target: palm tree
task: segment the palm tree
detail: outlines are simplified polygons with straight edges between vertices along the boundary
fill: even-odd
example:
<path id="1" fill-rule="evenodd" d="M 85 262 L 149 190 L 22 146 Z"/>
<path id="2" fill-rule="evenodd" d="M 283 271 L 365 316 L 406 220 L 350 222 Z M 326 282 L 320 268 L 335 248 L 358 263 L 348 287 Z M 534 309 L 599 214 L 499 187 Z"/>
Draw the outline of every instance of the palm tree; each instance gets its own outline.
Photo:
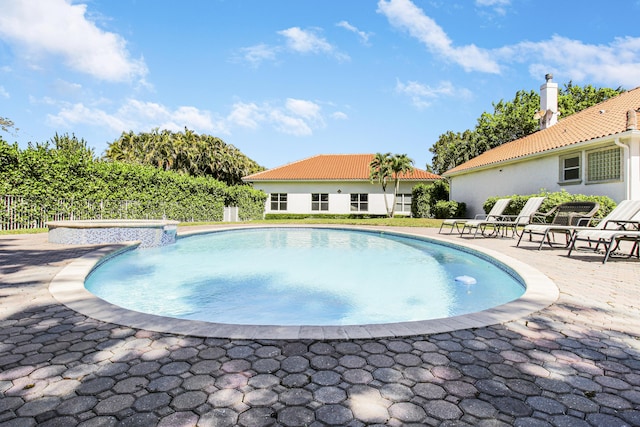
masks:
<path id="1" fill-rule="evenodd" d="M 371 182 L 378 181 L 381 185 L 383 190 L 383 194 L 387 215 L 390 216 L 389 212 L 388 201 L 386 195 L 386 189 L 389 179 L 392 178 L 392 171 L 391 167 L 392 163 L 392 157 L 391 153 L 376 153 L 370 164 L 370 178 Z"/>
<path id="2" fill-rule="evenodd" d="M 396 154 L 391 157 L 389 167 L 392 173 L 395 182 L 394 189 L 394 202 L 392 208 L 390 217 L 394 217 L 397 196 L 399 188 L 399 178 L 401 174 L 408 174 L 414 170 L 413 164 L 413 160 L 409 158 L 406 154 Z M 386 195 L 385 200 L 386 202 Z"/>

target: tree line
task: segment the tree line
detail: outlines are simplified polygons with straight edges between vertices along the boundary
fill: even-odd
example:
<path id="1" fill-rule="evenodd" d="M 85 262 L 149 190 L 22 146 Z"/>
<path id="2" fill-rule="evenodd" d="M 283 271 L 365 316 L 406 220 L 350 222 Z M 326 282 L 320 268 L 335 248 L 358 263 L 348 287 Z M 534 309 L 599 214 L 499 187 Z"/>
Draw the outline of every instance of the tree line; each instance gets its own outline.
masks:
<path id="1" fill-rule="evenodd" d="M 521 90 L 516 92 L 512 101 L 501 101 L 492 103 L 493 113 L 485 112 L 477 119 L 477 123 L 474 129 L 468 129 L 461 132 L 448 131 L 440 135 L 437 141 L 428 149 L 432 155 L 432 165 L 427 165 L 427 169 L 433 173 L 440 174 L 502 144 L 524 137 L 535 132 L 539 129 L 539 121 L 534 117 L 540 106 L 540 96 L 538 92 Z M 570 82 L 558 90 L 558 107 L 561 119 L 624 92 L 620 87 L 616 89 L 608 88 L 596 88 L 590 85 L 579 87 Z"/>
<path id="2" fill-rule="evenodd" d="M 58 209 L 58 200 L 74 200 L 74 210 L 84 203 L 92 201 L 132 201 L 150 209 L 161 205 L 165 211 L 158 213 L 170 219 L 194 221 L 222 221 L 224 206 L 239 206 L 241 219 L 258 219 L 262 217 L 266 194 L 247 185 L 231 185 L 208 176 L 192 176 L 186 173 L 178 173 L 148 165 L 97 158 L 85 140 L 73 136 L 56 134 L 53 139 L 44 143 L 30 144 L 26 149 L 20 149 L 16 143 L 10 145 L 0 137 L 0 195 L 20 196 L 51 212 Z M 135 214 L 144 215 L 144 211 Z M 4 212 L 0 212 L 1 219 Z"/>
<path id="3" fill-rule="evenodd" d="M 119 138 L 110 144 L 105 154 L 106 159 L 144 165 L 150 165 L 168 171 L 173 171 L 194 176 L 208 176 L 231 185 L 242 184 L 242 177 L 264 170 L 259 164 L 249 158 L 234 146 L 226 143 L 219 138 L 208 135 L 200 135 L 186 128 L 183 132 L 175 132 L 155 129 L 147 133 L 123 132 Z"/>

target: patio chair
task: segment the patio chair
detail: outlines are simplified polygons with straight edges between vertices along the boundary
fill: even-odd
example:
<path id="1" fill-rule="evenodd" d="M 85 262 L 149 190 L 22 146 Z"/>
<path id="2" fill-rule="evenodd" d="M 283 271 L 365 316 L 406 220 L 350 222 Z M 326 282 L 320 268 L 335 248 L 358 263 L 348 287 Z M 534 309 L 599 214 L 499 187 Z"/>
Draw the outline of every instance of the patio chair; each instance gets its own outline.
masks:
<path id="1" fill-rule="evenodd" d="M 531 219 L 536 213 L 545 199 L 545 197 L 530 197 L 527 201 L 518 215 L 502 215 L 498 216 L 494 219 L 486 220 L 471 220 L 464 223 L 463 228 L 460 234 L 463 235 L 466 229 L 471 234 L 472 230 L 475 230 L 473 237 L 476 238 L 479 231 L 484 237 L 501 236 L 505 236 L 509 230 L 512 230 L 512 237 L 516 235 L 518 227 L 524 226 L 530 223 Z M 491 233 L 487 233 L 487 228 L 491 228 Z"/>
<path id="2" fill-rule="evenodd" d="M 600 245 L 604 245 L 604 252 L 603 263 L 606 263 L 613 253 L 621 248 L 621 243 L 627 241 L 633 243 L 630 250 L 626 256 L 629 257 L 635 255 L 640 258 L 639 248 L 640 242 L 640 201 L 636 201 L 637 203 L 629 205 L 638 207 L 635 214 L 626 220 L 607 221 L 615 227 L 615 228 L 587 228 L 578 229 L 574 231 L 567 256 L 571 256 L 571 254 L 576 247 L 577 241 L 584 241 L 588 242 L 590 250 L 597 252 Z M 595 248 L 590 246 L 595 242 Z"/>
<path id="3" fill-rule="evenodd" d="M 550 247 L 554 247 L 554 242 L 551 241 L 557 232 L 565 235 L 565 242 L 563 247 L 568 247 L 572 231 L 571 227 L 578 226 L 588 226 L 592 218 L 599 209 L 600 205 L 596 202 L 582 201 L 576 201 L 559 204 L 546 213 L 533 215 L 531 224 L 526 225 L 523 230 L 516 246 L 519 246 L 525 234 L 529 234 L 529 241 L 532 241 L 532 235 L 542 235 L 538 248 L 539 251 L 546 240 Z"/>
<path id="4" fill-rule="evenodd" d="M 510 198 L 504 198 L 496 201 L 496 202 L 488 214 L 480 214 L 476 215 L 473 219 L 446 219 L 443 221 L 439 230 L 440 235 L 444 226 L 451 226 L 449 234 L 453 233 L 454 226 L 459 234 L 462 234 L 459 226 L 471 220 L 489 220 L 494 219 L 501 215 L 509 204 L 511 200 Z"/>

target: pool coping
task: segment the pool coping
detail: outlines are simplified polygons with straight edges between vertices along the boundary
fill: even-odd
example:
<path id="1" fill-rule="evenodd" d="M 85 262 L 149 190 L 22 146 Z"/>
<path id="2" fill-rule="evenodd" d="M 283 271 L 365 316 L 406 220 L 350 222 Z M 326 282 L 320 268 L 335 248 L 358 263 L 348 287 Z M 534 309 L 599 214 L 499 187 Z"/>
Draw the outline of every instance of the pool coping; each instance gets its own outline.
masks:
<path id="1" fill-rule="evenodd" d="M 114 246 L 100 248 L 73 261 L 62 269 L 50 282 L 49 291 L 56 300 L 75 311 L 97 320 L 146 330 L 193 336 L 238 339 L 353 339 L 386 338 L 434 334 L 488 326 L 516 320 L 541 310 L 554 303 L 559 298 L 559 289 L 551 279 L 536 269 L 522 262 L 498 252 L 473 245 L 466 242 L 455 243 L 436 237 L 378 228 L 319 225 L 298 225 L 288 224 L 284 227 L 351 229 L 381 232 L 430 240 L 452 247 L 463 247 L 488 256 L 506 265 L 522 278 L 526 286 L 525 293 L 518 299 L 483 311 L 446 318 L 393 323 L 335 326 L 320 326 L 306 325 L 294 326 L 229 324 L 180 319 L 143 313 L 123 308 L 102 300 L 84 288 L 85 279 L 95 266 L 106 259 L 139 244 L 139 242 L 127 242 Z M 179 238 L 188 236 L 242 228 L 272 228 L 281 226 L 267 225 L 245 225 L 179 233 Z"/>

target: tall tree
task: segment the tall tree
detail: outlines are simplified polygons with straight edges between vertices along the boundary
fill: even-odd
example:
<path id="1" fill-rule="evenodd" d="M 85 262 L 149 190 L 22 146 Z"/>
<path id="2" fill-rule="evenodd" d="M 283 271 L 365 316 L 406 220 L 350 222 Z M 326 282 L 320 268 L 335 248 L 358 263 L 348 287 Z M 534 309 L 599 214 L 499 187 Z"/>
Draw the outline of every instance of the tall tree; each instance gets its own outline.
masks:
<path id="1" fill-rule="evenodd" d="M 132 132 L 122 134 L 119 139 L 110 144 L 105 155 L 106 159 L 142 164 L 151 165 L 164 170 L 170 170 L 194 176 L 209 176 L 231 185 L 242 183 L 242 177 L 264 169 L 233 146 L 225 143 L 221 139 L 208 135 L 200 135 L 186 128 L 184 132 L 174 132 L 155 129 L 151 132 L 136 134 Z"/>
<path id="2" fill-rule="evenodd" d="M 520 90 L 515 95 L 513 100 L 509 101 L 501 100 L 497 103 L 492 103 L 493 113 L 484 112 L 478 119 L 474 129 L 456 133 L 449 131 L 443 134 L 439 138 L 429 149 L 432 154 L 432 164 L 427 166 L 427 170 L 440 174 L 479 155 L 488 150 L 510 141 L 518 139 L 535 132 L 539 129 L 539 122 L 533 117 L 540 105 L 540 97 L 537 92 Z M 558 94 L 558 107 L 561 119 L 619 94 L 624 89 L 598 88 L 588 85 L 583 87 L 575 86 L 570 81 Z"/>
<path id="3" fill-rule="evenodd" d="M 406 154 L 396 154 L 391 157 L 390 168 L 391 169 L 394 181 L 394 203 L 392 204 L 391 217 L 394 217 L 397 197 L 399 188 L 400 178 L 401 175 L 409 173 L 414 170 L 413 164 L 413 160 L 409 158 Z"/>
<path id="4" fill-rule="evenodd" d="M 370 164 L 370 178 L 371 182 L 376 181 L 381 184 L 383 192 L 383 196 L 385 204 L 385 208 L 388 216 L 390 216 L 389 212 L 388 201 L 386 195 L 386 190 L 389 179 L 392 177 L 391 161 L 392 157 L 390 152 L 386 153 L 376 153 Z"/>
<path id="5" fill-rule="evenodd" d="M 377 181 L 381 184 L 383 191 L 383 196 L 388 217 L 393 217 L 395 212 L 395 202 L 399 187 L 400 176 L 414 170 L 413 165 L 413 160 L 409 158 L 406 154 L 376 153 L 370 164 L 370 178 L 371 182 Z M 390 211 L 386 191 L 389 180 L 393 180 L 394 184 L 393 203 Z"/>
<path id="6" fill-rule="evenodd" d="M 20 130 L 19 129 L 15 127 L 15 125 L 13 121 L 8 118 L 2 117 L 0 115 L 0 129 L 5 132 L 10 133 L 11 133 L 11 129 L 14 129 L 16 131 Z"/>

